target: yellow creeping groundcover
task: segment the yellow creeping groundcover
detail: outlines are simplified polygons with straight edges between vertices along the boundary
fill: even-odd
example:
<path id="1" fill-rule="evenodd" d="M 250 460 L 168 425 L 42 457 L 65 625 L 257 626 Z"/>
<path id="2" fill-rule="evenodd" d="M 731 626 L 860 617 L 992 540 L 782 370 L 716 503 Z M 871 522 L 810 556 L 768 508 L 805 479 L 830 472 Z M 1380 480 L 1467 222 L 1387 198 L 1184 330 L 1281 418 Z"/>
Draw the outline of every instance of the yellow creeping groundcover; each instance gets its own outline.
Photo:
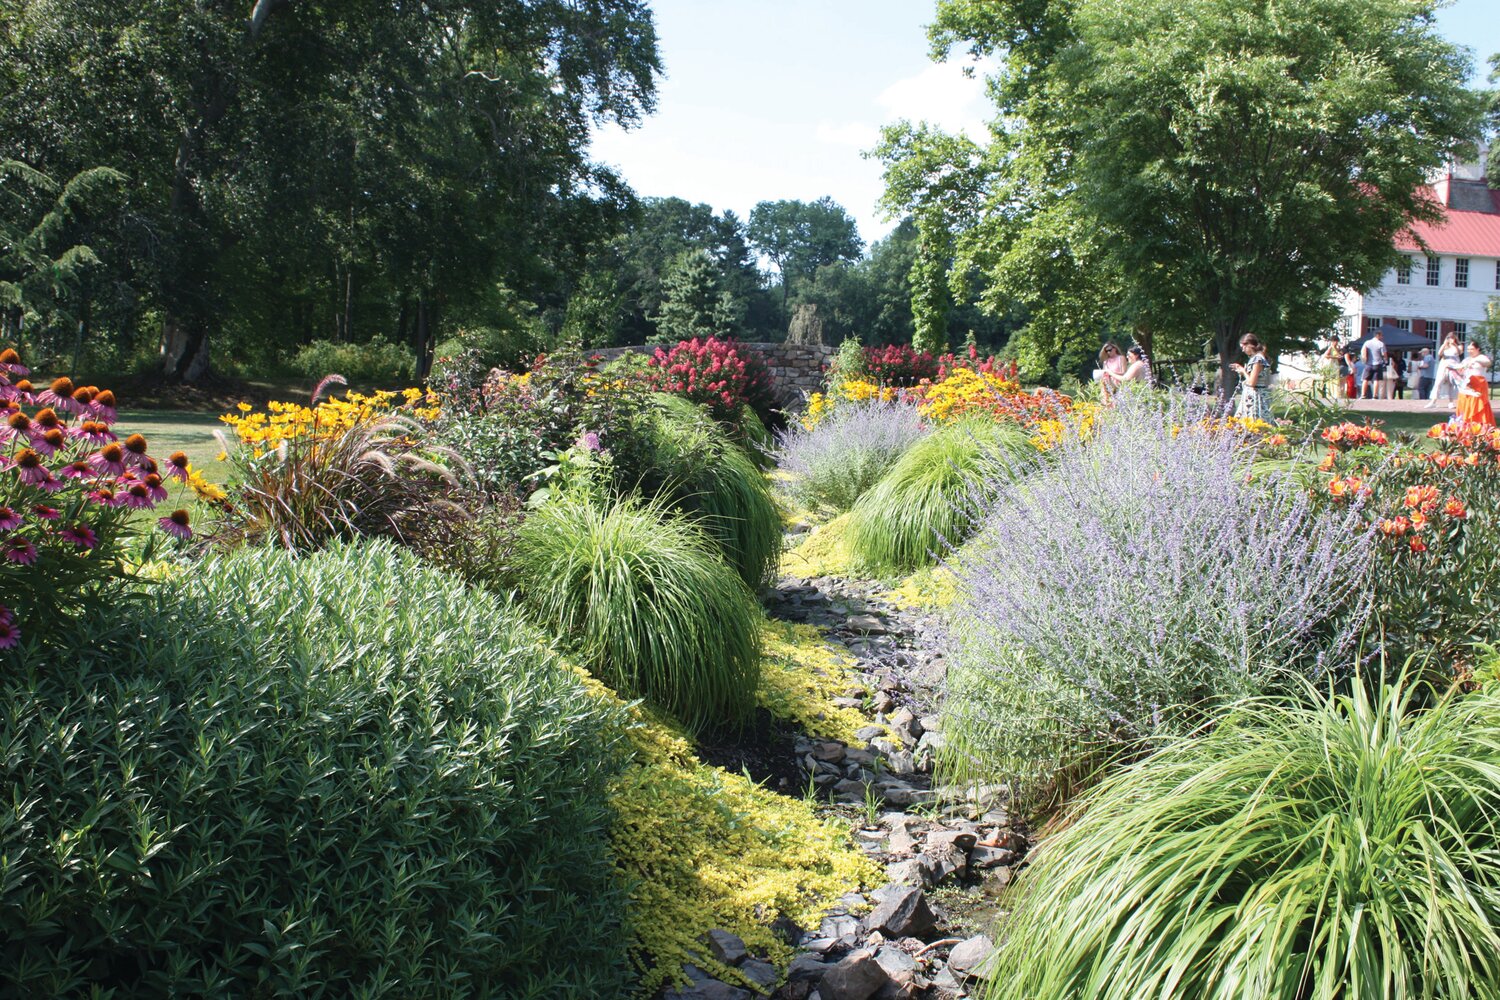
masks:
<path id="1" fill-rule="evenodd" d="M 846 825 L 819 817 L 810 803 L 769 791 L 744 777 L 702 763 L 693 755 L 690 742 L 669 722 L 638 705 L 630 709 L 634 724 L 628 736 L 636 758 L 618 783 L 612 799 L 617 815 L 612 841 L 619 871 L 633 885 L 629 918 L 632 954 L 640 975 L 640 994 L 649 995 L 667 983 L 683 981 L 682 965 L 688 961 L 726 982 L 745 982 L 737 971 L 714 962 L 699 939 L 708 930 L 722 928 L 740 936 L 750 949 L 784 965 L 793 952 L 770 927 L 779 916 L 814 928 L 828 906 L 848 892 L 875 887 L 884 875 L 877 865 L 851 844 Z M 835 708 L 826 701 L 849 684 L 848 663 L 833 653 L 812 628 L 769 623 L 762 703 L 807 725 L 812 735 L 843 739 L 867 721 L 854 712 Z M 589 677 L 588 686 L 599 697 L 620 701 L 611 690 Z"/>

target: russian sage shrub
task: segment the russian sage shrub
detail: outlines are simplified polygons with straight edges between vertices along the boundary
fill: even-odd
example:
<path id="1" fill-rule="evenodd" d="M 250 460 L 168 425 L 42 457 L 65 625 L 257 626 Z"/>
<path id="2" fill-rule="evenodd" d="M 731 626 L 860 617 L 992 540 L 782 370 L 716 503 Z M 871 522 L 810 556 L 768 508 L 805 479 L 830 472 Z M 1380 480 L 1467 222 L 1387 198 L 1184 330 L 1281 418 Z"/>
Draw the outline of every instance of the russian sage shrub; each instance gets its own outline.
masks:
<path id="1" fill-rule="evenodd" d="M 1161 736 L 1198 728 L 1226 703 L 1283 689 L 1299 677 L 1315 679 L 1347 660 L 1368 609 L 1366 586 L 1373 541 L 1355 513 L 1314 509 L 1303 489 L 1273 477 L 1247 482 L 1246 467 L 1253 454 L 1239 435 L 1224 432 L 1190 401 L 1125 400 L 1086 435 L 1069 435 L 1027 476 L 998 483 L 980 503 L 981 531 L 956 568 L 961 593 L 950 624 L 951 663 L 948 700 L 954 763 L 1024 784 L 1079 777 L 1098 764 L 1146 749 Z"/>
<path id="2" fill-rule="evenodd" d="M 794 427 L 778 436 L 777 464 L 786 476 L 780 489 L 787 497 L 804 507 L 842 512 L 849 510 L 927 430 L 915 406 L 899 401 L 871 401 L 841 405 L 811 428 Z"/>
<path id="3" fill-rule="evenodd" d="M 510 609 L 387 542 L 332 546 L 311 556 L 252 547 L 192 568 L 129 603 L 100 608 L 63 644 L 0 673 L 0 933 L 0 996 L 241 997 L 261 996 L 586 998 L 627 995 L 624 896 L 609 850 L 609 792 L 626 759 L 623 714 L 593 694 Z"/>

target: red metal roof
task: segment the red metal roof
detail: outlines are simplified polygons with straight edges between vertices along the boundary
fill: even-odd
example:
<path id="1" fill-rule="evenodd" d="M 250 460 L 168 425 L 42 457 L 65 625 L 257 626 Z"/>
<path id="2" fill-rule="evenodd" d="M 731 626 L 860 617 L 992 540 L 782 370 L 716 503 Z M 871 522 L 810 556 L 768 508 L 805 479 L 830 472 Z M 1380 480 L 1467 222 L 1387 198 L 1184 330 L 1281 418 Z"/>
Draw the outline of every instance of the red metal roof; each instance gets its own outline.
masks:
<path id="1" fill-rule="evenodd" d="M 1397 249 L 1412 251 L 1427 250 L 1435 254 L 1483 257 L 1500 257 L 1500 191 L 1492 190 L 1488 193 L 1494 205 L 1494 214 L 1445 208 L 1445 220 L 1438 223 L 1414 222 L 1409 231 L 1398 236 L 1396 242 Z M 1423 191 L 1430 198 L 1436 197 L 1429 187 Z M 1413 232 L 1421 241 L 1421 246 L 1413 236 Z"/>

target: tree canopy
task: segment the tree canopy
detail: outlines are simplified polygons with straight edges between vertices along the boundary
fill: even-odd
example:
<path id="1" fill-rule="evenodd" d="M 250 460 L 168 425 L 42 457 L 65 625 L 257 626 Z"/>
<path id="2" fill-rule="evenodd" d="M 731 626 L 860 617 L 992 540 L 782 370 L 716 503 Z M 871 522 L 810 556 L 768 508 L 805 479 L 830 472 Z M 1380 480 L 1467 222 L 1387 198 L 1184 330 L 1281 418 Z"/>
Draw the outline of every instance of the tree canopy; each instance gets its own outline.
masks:
<path id="1" fill-rule="evenodd" d="M 960 47 L 975 55 L 1006 57 L 990 83 L 998 112 L 983 153 L 939 143 L 904 125 L 888 131 L 884 153 L 892 207 L 947 222 L 960 272 L 973 267 L 991 278 L 991 303 L 1019 300 L 1034 308 L 1023 351 L 1033 371 L 1044 354 L 1056 357 L 1072 339 L 1096 343 L 1105 329 L 1123 327 L 1182 351 L 1207 341 L 1227 367 L 1242 334 L 1253 330 L 1274 343 L 1310 337 L 1331 323 L 1331 288 L 1373 286 L 1394 260 L 1393 237 L 1414 218 L 1431 218 L 1435 209 L 1420 193 L 1427 171 L 1464 149 L 1479 133 L 1482 97 L 1464 86 L 1472 68 L 1466 53 L 1437 36 L 1429 0 L 1303 0 L 1291 5 L 1259 0 L 941 0 L 931 37 L 940 58 Z M 955 189 L 980 194 L 953 207 Z"/>
<path id="2" fill-rule="evenodd" d="M 362 314 L 368 327 L 399 330 L 423 356 L 430 351 L 440 317 L 458 314 L 503 283 L 536 299 L 561 298 L 586 249 L 615 230 L 631 199 L 627 187 L 585 157 L 591 126 L 606 119 L 630 125 L 652 109 L 659 65 L 653 20 L 644 0 L 507 0 L 503 3 L 454 0 L 394 5 L 367 0 L 258 0 L 241 4 L 179 0 L 0 0 L 0 56 L 6 85 L 0 93 L 0 145 L 46 176 L 67 178 L 98 167 L 116 171 L 127 179 L 127 202 L 114 246 L 94 248 L 137 292 L 136 310 L 156 317 L 166 375 L 191 379 L 206 371 L 211 340 L 241 333 L 275 342 L 277 331 L 323 330 L 346 337 Z"/>

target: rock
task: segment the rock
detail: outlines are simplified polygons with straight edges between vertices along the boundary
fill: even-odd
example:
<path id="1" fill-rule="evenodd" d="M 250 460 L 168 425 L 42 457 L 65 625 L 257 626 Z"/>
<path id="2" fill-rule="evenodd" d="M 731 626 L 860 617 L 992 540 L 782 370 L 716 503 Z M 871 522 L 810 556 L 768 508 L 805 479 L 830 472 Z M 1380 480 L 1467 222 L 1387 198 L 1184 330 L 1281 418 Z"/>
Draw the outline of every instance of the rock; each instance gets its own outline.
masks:
<path id="1" fill-rule="evenodd" d="M 737 966 L 750 957 L 748 950 L 741 938 L 724 930 L 711 930 L 706 934 L 704 939 L 715 959 L 728 966 Z"/>
<path id="2" fill-rule="evenodd" d="M 771 1000 L 807 1000 L 814 991 L 813 981 L 805 979 L 785 984 L 772 994 Z"/>
<path id="3" fill-rule="evenodd" d="M 834 706 L 839 708 L 859 710 L 863 708 L 864 704 L 863 699 L 854 697 L 835 697 L 831 702 Z"/>
<path id="4" fill-rule="evenodd" d="M 865 726 L 855 731 L 856 738 L 862 741 L 867 741 L 886 735 L 886 729 L 882 726 Z"/>
<path id="5" fill-rule="evenodd" d="M 885 621 L 873 614 L 855 614 L 846 619 L 846 626 L 850 630 L 868 635 L 882 635 L 887 634 L 889 630 Z"/>
<path id="6" fill-rule="evenodd" d="M 818 992 L 824 1000 L 868 1000 L 890 981 L 873 954 L 867 949 L 851 953 L 825 974 L 818 986 Z"/>
<path id="7" fill-rule="evenodd" d="M 927 835 L 925 843 L 928 850 L 950 847 L 966 852 L 975 846 L 978 839 L 975 833 L 959 830 L 939 829 L 931 832 Z"/>
<path id="8" fill-rule="evenodd" d="M 902 745 L 884 737 L 878 737 L 871 740 L 869 744 L 872 750 L 876 751 L 888 758 L 891 754 L 902 752 Z"/>
<path id="9" fill-rule="evenodd" d="M 888 937 L 920 937 L 929 932 L 935 927 L 936 919 L 928 905 L 923 890 L 913 887 L 896 887 L 887 891 L 865 920 L 865 928 L 873 930 L 880 930 Z"/>
<path id="10" fill-rule="evenodd" d="M 808 981 L 814 983 L 822 978 L 827 971 L 834 966 L 830 963 L 826 962 L 816 955 L 804 954 L 795 957 L 788 968 L 787 973 L 788 982 Z"/>
<path id="11" fill-rule="evenodd" d="M 886 871 L 887 878 L 892 884 L 899 885 L 924 886 L 926 882 L 924 859 L 918 858 L 895 863 L 887 866 Z"/>
<path id="12" fill-rule="evenodd" d="M 861 929 L 861 922 L 852 916 L 841 915 L 826 917 L 822 922 L 818 937 L 834 939 L 838 945 L 847 947 L 855 944 Z"/>
<path id="13" fill-rule="evenodd" d="M 910 855 L 916 848 L 917 842 L 910 832 L 905 821 L 891 825 L 891 833 L 887 842 L 887 851 L 894 855 Z"/>
<path id="14" fill-rule="evenodd" d="M 875 960 L 889 979 L 897 986 L 905 986 L 912 982 L 916 973 L 916 960 L 912 955 L 898 947 L 891 945 L 884 945 L 876 952 Z"/>
<path id="15" fill-rule="evenodd" d="M 983 846 L 976 846 L 970 853 L 970 863 L 973 867 L 984 870 L 1013 864 L 1017 859 L 1016 852 L 1007 849 Z"/>
<path id="16" fill-rule="evenodd" d="M 931 976 L 932 986 L 949 993 L 961 993 L 963 988 L 952 972 L 944 966 Z"/>
<path id="17" fill-rule="evenodd" d="M 903 775 L 915 773 L 917 769 L 915 758 L 912 754 L 904 751 L 898 751 L 888 755 L 886 759 L 886 765 L 891 772 L 898 775 Z"/>
<path id="18" fill-rule="evenodd" d="M 804 941 L 802 947 L 807 951 L 820 956 L 824 956 L 839 947 L 839 939 L 832 937 L 818 937 L 814 936 Z"/>
<path id="19" fill-rule="evenodd" d="M 905 807 L 932 801 L 935 794 L 929 790 L 917 788 L 904 781 L 898 780 L 888 780 L 880 785 L 878 789 L 879 793 L 886 803 L 893 806 Z"/>
<path id="20" fill-rule="evenodd" d="M 920 717 L 917 721 L 919 726 L 923 733 L 936 733 L 940 732 L 942 728 L 940 715 L 932 714 Z"/>
<path id="21" fill-rule="evenodd" d="M 843 761 L 847 750 L 843 744 L 835 742 L 825 742 L 815 746 L 811 754 L 815 761 L 837 764 Z"/>
<path id="22" fill-rule="evenodd" d="M 749 959 L 739 966 L 739 970 L 748 980 L 760 988 L 760 992 L 768 992 L 776 986 L 781 977 L 775 966 L 768 962 L 756 959 Z"/>
<path id="23" fill-rule="evenodd" d="M 705 980 L 681 989 L 668 991 L 664 996 L 664 1000 L 752 1000 L 752 994 L 747 990 L 714 980 Z"/>
<path id="24" fill-rule="evenodd" d="M 947 959 L 948 968 L 955 973 L 978 978 L 987 978 L 982 969 L 994 950 L 993 942 L 983 934 L 970 938 L 953 947 Z"/>

